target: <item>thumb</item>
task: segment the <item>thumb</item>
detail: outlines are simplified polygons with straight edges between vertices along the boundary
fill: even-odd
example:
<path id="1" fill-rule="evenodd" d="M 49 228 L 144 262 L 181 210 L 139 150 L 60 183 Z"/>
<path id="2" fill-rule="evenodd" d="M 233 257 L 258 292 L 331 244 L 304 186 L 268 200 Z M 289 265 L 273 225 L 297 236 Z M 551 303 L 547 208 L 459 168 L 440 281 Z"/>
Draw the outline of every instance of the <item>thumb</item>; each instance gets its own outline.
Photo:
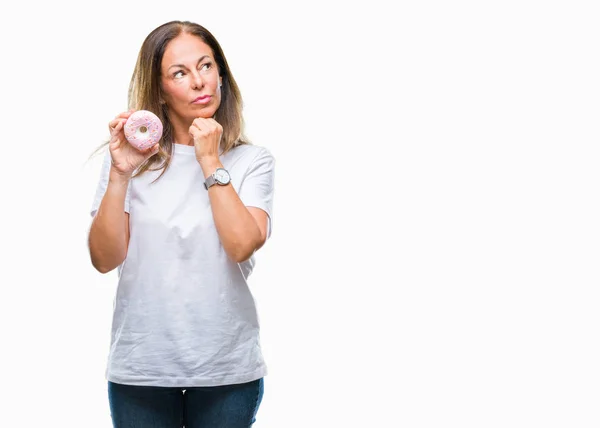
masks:
<path id="1" fill-rule="evenodd" d="M 159 145 L 158 143 L 142 151 L 142 153 L 146 159 L 158 153 L 159 149 Z"/>

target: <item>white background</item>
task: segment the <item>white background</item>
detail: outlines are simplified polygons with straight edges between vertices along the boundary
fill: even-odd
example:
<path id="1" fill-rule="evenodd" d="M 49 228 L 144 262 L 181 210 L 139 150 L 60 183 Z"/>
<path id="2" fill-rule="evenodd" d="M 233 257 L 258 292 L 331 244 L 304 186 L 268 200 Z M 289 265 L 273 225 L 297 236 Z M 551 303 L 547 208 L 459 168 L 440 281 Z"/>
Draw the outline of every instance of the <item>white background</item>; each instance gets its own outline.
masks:
<path id="1" fill-rule="evenodd" d="M 126 108 L 126 91 L 140 44 L 153 28 L 172 19 L 188 19 L 206 26 L 220 41 L 244 97 L 248 136 L 255 143 L 269 148 L 277 159 L 273 237 L 259 253 L 251 284 L 261 317 L 263 350 L 270 370 L 256 428 L 333 427 L 512 427 L 599 427 L 600 387 L 599 307 L 600 207 L 598 200 L 598 123 L 600 99 L 599 16 L 591 1 L 439 1 L 399 2 L 393 9 L 382 2 L 196 2 L 22 2 L 1 6 L 2 157 L 0 171 L 1 319 L 2 427 L 111 427 L 104 374 L 117 272 L 102 276 L 91 267 L 86 245 L 89 211 L 98 178 L 100 158 L 86 159 L 107 136 L 107 121 Z"/>

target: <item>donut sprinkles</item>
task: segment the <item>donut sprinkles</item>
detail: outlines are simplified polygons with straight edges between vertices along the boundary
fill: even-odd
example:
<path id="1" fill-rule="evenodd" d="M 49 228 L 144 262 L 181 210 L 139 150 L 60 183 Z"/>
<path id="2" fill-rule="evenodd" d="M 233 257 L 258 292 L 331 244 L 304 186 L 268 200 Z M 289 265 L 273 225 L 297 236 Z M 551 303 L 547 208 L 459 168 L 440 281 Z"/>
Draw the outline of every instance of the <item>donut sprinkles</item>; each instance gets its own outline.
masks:
<path id="1" fill-rule="evenodd" d="M 162 136 L 163 126 L 159 118 L 152 112 L 145 110 L 139 110 L 132 114 L 125 123 L 124 130 L 125 137 L 130 144 L 139 150 L 144 150 L 158 143 Z"/>

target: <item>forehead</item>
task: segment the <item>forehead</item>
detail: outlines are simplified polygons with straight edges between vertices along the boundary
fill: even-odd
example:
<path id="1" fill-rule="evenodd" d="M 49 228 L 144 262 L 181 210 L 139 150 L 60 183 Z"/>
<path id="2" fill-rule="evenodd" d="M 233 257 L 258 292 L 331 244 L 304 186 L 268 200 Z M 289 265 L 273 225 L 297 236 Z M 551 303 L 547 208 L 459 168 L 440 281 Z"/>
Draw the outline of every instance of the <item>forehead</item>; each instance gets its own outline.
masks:
<path id="1" fill-rule="evenodd" d="M 195 64 L 199 58 L 205 55 L 209 55 L 213 59 L 213 53 L 211 48 L 200 37 L 186 33 L 182 33 L 167 44 L 163 57 L 161 66 L 168 67 L 174 64 Z"/>

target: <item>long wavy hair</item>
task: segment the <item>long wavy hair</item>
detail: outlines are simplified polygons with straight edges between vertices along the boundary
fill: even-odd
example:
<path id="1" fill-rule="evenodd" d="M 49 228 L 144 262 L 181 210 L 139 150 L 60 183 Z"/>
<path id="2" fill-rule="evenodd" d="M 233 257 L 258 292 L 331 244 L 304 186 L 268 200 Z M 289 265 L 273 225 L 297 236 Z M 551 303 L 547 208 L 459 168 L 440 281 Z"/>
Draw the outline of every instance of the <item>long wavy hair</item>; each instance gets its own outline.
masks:
<path id="1" fill-rule="evenodd" d="M 198 24 L 187 21 L 171 21 L 156 28 L 145 39 L 140 49 L 135 67 L 130 81 L 128 95 L 128 108 L 136 110 L 148 110 L 157 115 L 163 124 L 163 134 L 159 144 L 159 152 L 152 156 L 137 169 L 133 176 L 138 176 L 149 170 L 154 171 L 163 170 L 157 179 L 161 177 L 170 165 L 173 152 L 173 127 L 168 118 L 168 106 L 161 102 L 161 63 L 168 43 L 182 33 L 187 33 L 198 37 L 211 48 L 218 67 L 219 74 L 222 79 L 221 96 L 221 102 L 215 114 L 214 118 L 223 128 L 220 146 L 222 154 L 241 144 L 251 144 L 244 133 L 244 121 L 242 113 L 243 103 L 240 90 L 232 74 L 222 49 L 215 37 L 205 28 Z"/>

